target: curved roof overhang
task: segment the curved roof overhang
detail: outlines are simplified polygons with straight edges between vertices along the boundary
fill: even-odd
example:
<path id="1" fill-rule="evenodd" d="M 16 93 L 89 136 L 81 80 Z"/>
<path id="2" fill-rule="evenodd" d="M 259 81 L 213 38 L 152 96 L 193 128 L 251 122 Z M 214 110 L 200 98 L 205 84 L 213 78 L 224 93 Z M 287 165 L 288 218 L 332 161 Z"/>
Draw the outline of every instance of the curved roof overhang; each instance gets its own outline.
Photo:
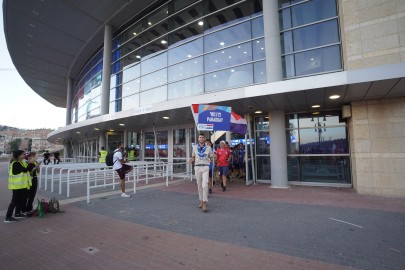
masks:
<path id="1" fill-rule="evenodd" d="M 112 25 L 113 30 L 117 30 L 130 20 L 135 15 L 140 15 L 144 9 L 159 1 L 153 0 L 88 0 L 84 1 L 74 0 L 61 0 L 57 1 L 41 0 L 31 0 L 21 1 L 3 0 L 3 10 L 4 30 L 7 46 L 12 60 L 17 70 L 24 80 L 38 95 L 57 107 L 66 107 L 67 93 L 67 78 L 75 80 L 90 55 L 103 43 L 104 25 Z"/>

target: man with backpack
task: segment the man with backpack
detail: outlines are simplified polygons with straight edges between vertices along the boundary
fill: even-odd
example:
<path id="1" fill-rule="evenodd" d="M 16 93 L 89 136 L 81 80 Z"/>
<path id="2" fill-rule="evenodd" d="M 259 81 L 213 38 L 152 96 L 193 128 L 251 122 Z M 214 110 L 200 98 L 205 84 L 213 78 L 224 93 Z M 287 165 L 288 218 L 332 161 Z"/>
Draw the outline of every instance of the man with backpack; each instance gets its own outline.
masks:
<path id="1" fill-rule="evenodd" d="M 127 198 L 131 196 L 127 194 L 125 192 L 125 175 L 131 171 L 132 171 L 133 167 L 126 164 L 125 164 L 128 160 L 124 158 L 123 153 L 124 149 L 124 145 L 121 141 L 118 145 L 118 148 L 114 151 L 113 160 L 113 168 L 118 174 L 121 181 L 121 189 L 122 192 L 120 197 Z"/>

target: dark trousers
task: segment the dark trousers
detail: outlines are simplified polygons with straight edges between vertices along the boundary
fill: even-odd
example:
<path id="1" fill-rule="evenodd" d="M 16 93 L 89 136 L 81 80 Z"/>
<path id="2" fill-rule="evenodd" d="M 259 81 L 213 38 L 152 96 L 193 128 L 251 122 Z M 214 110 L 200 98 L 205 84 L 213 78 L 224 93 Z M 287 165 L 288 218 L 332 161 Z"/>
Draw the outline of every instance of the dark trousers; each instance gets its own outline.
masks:
<path id="1" fill-rule="evenodd" d="M 44 165 L 48 165 L 50 162 L 50 158 L 44 158 L 43 163 L 44 161 Z"/>
<path id="2" fill-rule="evenodd" d="M 32 180 L 32 185 L 28 191 L 27 190 L 27 195 L 25 209 L 23 209 L 27 212 L 33 210 L 33 203 L 36 195 L 38 183 L 38 181 L 37 177 L 33 177 Z"/>
<path id="3" fill-rule="evenodd" d="M 60 158 L 54 158 L 54 164 L 59 164 L 60 160 Z"/>
<path id="4" fill-rule="evenodd" d="M 12 190 L 12 198 L 10 203 L 6 214 L 6 218 L 8 218 L 12 217 L 12 216 L 14 209 L 16 214 L 20 212 L 25 208 L 27 192 L 27 189 L 15 189 L 17 190 Z"/>

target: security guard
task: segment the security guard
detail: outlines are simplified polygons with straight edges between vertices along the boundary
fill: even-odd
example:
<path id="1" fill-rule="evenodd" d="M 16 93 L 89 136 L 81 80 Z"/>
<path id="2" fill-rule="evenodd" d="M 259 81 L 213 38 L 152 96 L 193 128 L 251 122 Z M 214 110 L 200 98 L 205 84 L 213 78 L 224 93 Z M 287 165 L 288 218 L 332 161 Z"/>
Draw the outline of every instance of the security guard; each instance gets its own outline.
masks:
<path id="1" fill-rule="evenodd" d="M 106 161 L 106 157 L 108 153 L 103 146 L 102 148 L 101 146 L 101 149 L 99 153 L 98 154 L 99 159 L 99 163 L 105 163 Z"/>
<path id="2" fill-rule="evenodd" d="M 135 153 L 134 148 L 131 147 L 128 151 L 128 160 L 130 161 L 134 161 L 135 159 Z"/>
<path id="3" fill-rule="evenodd" d="M 24 161 L 25 157 L 25 152 L 21 150 L 13 151 L 13 158 L 10 163 L 9 169 L 8 188 L 12 190 L 12 198 L 7 211 L 6 216 L 5 223 L 12 223 L 17 221 L 17 219 L 28 217 L 26 214 L 22 212 L 26 201 L 27 191 L 32 184 L 31 180 L 30 171 L 35 168 L 34 160 L 31 157 L 28 161 L 28 164 Z M 13 218 L 12 215 L 15 208 L 15 215 Z"/>

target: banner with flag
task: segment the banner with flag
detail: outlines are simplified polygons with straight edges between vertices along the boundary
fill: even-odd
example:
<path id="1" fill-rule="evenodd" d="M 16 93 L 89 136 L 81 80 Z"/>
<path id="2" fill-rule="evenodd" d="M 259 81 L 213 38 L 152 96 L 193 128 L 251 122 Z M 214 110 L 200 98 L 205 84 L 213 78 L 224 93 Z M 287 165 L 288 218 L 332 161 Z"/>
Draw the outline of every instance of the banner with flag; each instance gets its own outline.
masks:
<path id="1" fill-rule="evenodd" d="M 192 104 L 191 107 L 192 113 L 198 130 L 219 131 L 231 131 L 232 133 L 245 134 L 247 130 L 247 123 L 245 119 L 241 116 L 233 112 L 230 107 L 213 105 L 203 104 Z"/>

